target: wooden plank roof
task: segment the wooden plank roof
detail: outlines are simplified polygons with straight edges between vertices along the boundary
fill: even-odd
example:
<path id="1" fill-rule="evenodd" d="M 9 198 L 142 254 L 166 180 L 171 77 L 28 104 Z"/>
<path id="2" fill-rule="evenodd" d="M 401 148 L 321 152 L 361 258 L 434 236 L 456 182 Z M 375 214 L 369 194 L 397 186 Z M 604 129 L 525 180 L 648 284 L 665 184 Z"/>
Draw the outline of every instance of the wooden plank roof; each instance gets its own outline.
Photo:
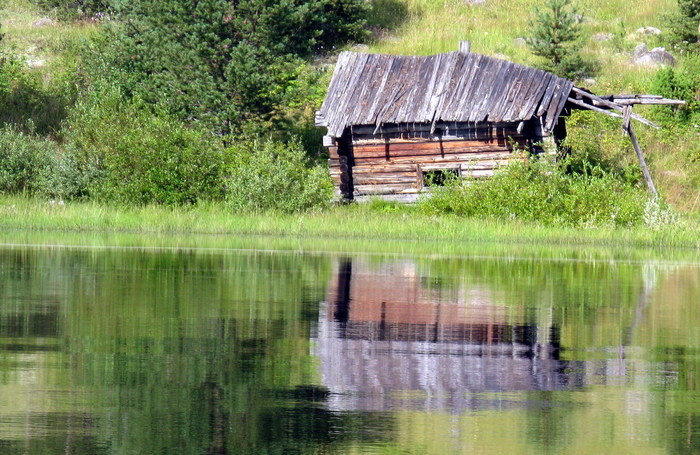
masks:
<path id="1" fill-rule="evenodd" d="M 340 137 L 346 127 L 354 125 L 379 125 L 391 123 L 431 123 L 439 121 L 474 122 L 518 122 L 541 116 L 545 132 L 552 130 L 567 100 L 574 83 L 541 70 L 474 53 L 453 52 L 429 56 L 405 56 L 343 52 L 339 56 L 327 95 L 316 118 L 316 125 L 328 127 L 328 136 Z"/>

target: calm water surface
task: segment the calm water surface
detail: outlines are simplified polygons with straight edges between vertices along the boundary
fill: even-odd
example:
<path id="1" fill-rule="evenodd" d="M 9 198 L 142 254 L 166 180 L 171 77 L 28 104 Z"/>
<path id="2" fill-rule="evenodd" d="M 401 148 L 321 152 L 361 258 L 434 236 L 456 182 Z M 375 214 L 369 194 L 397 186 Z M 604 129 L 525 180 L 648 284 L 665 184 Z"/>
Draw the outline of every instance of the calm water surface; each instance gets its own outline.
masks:
<path id="1" fill-rule="evenodd" d="M 0 454 L 270 454 L 367 453 L 388 454 L 573 453 L 700 454 L 700 263 L 692 261 L 624 260 L 581 260 L 559 255 L 517 256 L 473 256 L 433 258 L 412 254 L 391 255 L 190 249 L 104 248 L 0 245 Z"/>

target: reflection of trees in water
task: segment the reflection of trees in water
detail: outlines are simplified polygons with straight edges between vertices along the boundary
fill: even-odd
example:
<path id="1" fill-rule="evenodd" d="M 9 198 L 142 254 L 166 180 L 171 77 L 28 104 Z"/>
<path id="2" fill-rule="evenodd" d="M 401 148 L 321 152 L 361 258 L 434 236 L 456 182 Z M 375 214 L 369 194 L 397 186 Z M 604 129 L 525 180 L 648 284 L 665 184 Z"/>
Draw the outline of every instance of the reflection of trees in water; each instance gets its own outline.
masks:
<path id="1" fill-rule="evenodd" d="M 329 269 L 328 258 L 295 254 L 229 254 L 198 252 L 143 252 L 62 250 L 59 254 L 33 249 L 20 252 L 21 268 L 13 255 L 0 257 L 0 270 L 14 270 L 0 291 L 7 305 L 0 309 L 0 336 L 17 338 L 36 353 L 36 339 L 52 339 L 60 357 L 56 387 L 89 391 L 87 411 L 76 411 L 64 394 L 60 402 L 66 404 L 67 412 L 54 413 L 49 407 L 35 418 L 52 424 L 61 438 L 45 437 L 41 431 L 29 430 L 17 445 L 46 448 L 33 453 L 209 453 L 311 453 L 316 446 L 364 437 L 352 429 L 364 424 L 360 417 L 331 413 L 313 400 L 296 395 L 292 400 L 269 391 L 289 390 L 298 392 L 297 385 L 311 383 L 315 374 L 309 358 L 309 336 Z M 36 364 L 37 372 L 46 365 Z"/>

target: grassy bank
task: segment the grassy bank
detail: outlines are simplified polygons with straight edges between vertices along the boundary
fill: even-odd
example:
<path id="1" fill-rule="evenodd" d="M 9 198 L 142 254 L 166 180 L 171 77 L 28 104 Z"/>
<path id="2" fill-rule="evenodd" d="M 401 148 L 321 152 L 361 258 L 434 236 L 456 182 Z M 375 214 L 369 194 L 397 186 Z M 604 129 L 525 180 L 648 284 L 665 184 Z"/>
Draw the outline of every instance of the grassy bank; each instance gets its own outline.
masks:
<path id="1" fill-rule="evenodd" d="M 222 204 L 206 204 L 183 208 L 171 208 L 160 206 L 133 207 L 113 206 L 89 202 L 50 203 L 43 200 L 12 196 L 0 198 L 0 230 L 38 230 L 172 234 L 263 235 L 329 239 L 404 240 L 418 241 L 529 244 L 574 246 L 578 245 L 607 246 L 700 248 L 700 231 L 695 221 L 654 229 L 644 228 L 616 229 L 603 227 L 584 229 L 549 227 L 512 221 L 498 221 L 446 216 L 429 216 L 414 212 L 410 207 L 400 207 L 390 211 L 376 209 L 369 205 L 339 206 L 323 212 L 299 214 L 234 214 Z"/>

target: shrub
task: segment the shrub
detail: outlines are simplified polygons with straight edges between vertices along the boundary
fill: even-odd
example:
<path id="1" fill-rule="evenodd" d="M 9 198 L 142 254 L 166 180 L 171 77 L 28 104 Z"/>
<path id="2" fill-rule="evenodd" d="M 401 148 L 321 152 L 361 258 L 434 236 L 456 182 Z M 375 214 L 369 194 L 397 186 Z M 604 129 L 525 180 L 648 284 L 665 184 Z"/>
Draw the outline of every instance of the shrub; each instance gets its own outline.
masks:
<path id="1" fill-rule="evenodd" d="M 675 107 L 667 106 L 660 106 L 656 108 L 656 117 L 669 124 L 673 124 L 679 121 L 684 122 L 690 121 L 694 117 L 700 115 L 700 55 L 689 55 L 680 61 L 678 66 L 674 68 L 668 67 L 660 69 L 656 74 L 652 87 L 652 93 L 666 97 L 685 100 L 685 105 Z"/>
<path id="2" fill-rule="evenodd" d="M 506 219 L 517 219 L 551 225 L 587 226 L 594 225 L 628 226 L 643 222 L 645 204 L 648 198 L 642 189 L 628 184 L 599 169 L 589 174 L 565 174 L 560 166 L 541 160 L 530 162 L 515 162 L 496 172 L 493 178 L 486 180 L 457 180 L 445 187 L 437 189 L 430 198 L 420 201 L 421 208 L 431 213 L 454 213 L 461 216 Z"/>
<path id="3" fill-rule="evenodd" d="M 268 211 L 295 212 L 326 207 L 331 200 L 333 187 L 326 167 L 309 163 L 305 153 L 297 140 L 286 143 L 269 140 L 265 141 L 254 140 L 249 142 L 241 142 L 232 148 L 233 159 L 230 169 L 230 176 L 227 180 L 227 201 L 235 210 L 252 211 Z"/>
<path id="4" fill-rule="evenodd" d="M 65 134 L 67 158 L 62 164 L 63 186 L 70 197 L 94 198 L 133 204 L 146 204 L 150 203 L 174 205 L 191 204 L 203 199 L 215 199 L 223 197 L 222 176 L 225 159 L 221 143 L 200 131 L 185 127 L 182 123 L 163 113 L 153 113 L 138 102 L 124 103 L 117 94 L 104 94 L 78 105 L 69 118 Z"/>
<path id="5" fill-rule="evenodd" d="M 0 193 L 13 193 L 42 194 L 53 195 L 56 191 L 56 177 L 55 173 L 57 162 L 57 148 L 54 142 L 32 135 L 26 134 L 8 126 L 3 126 L 0 130 Z"/>

